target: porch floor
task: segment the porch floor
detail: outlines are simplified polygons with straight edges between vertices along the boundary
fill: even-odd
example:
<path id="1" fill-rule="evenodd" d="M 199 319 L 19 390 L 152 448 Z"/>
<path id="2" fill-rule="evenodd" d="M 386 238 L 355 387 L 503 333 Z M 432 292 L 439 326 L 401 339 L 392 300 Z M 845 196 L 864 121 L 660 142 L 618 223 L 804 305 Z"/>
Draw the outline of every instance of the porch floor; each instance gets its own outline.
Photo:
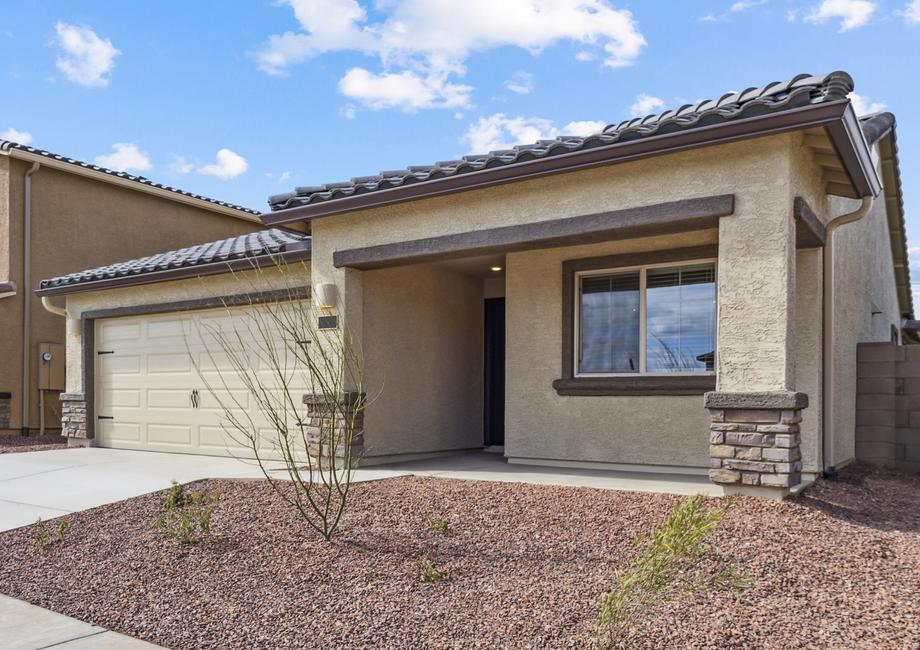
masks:
<path id="1" fill-rule="evenodd" d="M 465 480 L 475 480 L 511 482 L 645 492 L 680 494 L 684 495 L 701 493 L 712 496 L 720 496 L 724 494 L 723 488 L 710 482 L 707 476 L 701 476 L 621 471 L 576 469 L 508 463 L 500 453 L 471 452 L 443 457 L 373 466 L 374 471 L 390 470 L 399 475 L 427 476 Z"/>

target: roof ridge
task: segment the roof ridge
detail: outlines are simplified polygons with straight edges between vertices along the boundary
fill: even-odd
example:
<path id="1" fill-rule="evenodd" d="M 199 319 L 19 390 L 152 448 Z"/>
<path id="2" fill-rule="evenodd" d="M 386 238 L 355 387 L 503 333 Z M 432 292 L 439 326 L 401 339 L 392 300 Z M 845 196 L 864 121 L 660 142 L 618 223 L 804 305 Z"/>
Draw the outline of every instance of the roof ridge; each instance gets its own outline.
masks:
<path id="1" fill-rule="evenodd" d="M 386 170 L 372 176 L 355 176 L 350 181 L 296 187 L 294 191 L 270 196 L 267 200 L 272 211 L 342 199 L 351 196 L 449 177 L 499 166 L 514 164 L 581 150 L 699 127 L 727 120 L 807 105 L 844 100 L 854 87 L 853 78 L 843 70 L 821 75 L 799 74 L 783 82 L 775 81 L 759 87 L 751 87 L 739 92 L 725 93 L 717 99 L 709 99 L 643 117 L 638 117 L 608 125 L 601 131 L 585 136 L 559 136 L 551 140 L 544 139 L 532 144 L 517 145 L 510 149 L 492 151 L 486 154 L 468 154 L 457 160 L 440 161 L 433 165 L 414 165 L 398 170 Z"/>
<path id="2" fill-rule="evenodd" d="M 253 215 L 262 214 L 257 210 L 186 191 L 178 188 L 154 181 L 144 176 L 132 174 L 85 162 L 80 160 L 9 140 L 0 139 L 0 151 L 9 151 L 13 149 L 23 151 L 62 162 L 127 180 L 158 189 L 199 200 L 219 206 L 237 210 Z"/>

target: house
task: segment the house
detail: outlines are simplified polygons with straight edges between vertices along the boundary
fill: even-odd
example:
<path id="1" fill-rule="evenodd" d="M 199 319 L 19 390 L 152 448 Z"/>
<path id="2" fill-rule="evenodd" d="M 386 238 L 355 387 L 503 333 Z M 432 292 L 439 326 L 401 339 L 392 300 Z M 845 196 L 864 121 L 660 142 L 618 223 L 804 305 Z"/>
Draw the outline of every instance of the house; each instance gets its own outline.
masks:
<path id="1" fill-rule="evenodd" d="M 53 277 L 131 257 L 146 255 L 167 248 L 176 248 L 205 240 L 250 232 L 261 227 L 256 211 L 157 184 L 143 177 L 114 171 L 10 141 L 0 141 L 0 332 L 0 435 L 61 426 L 59 393 L 63 386 L 65 319 L 44 309 L 33 291 L 41 278 Z"/>
<path id="2" fill-rule="evenodd" d="M 853 459 L 857 342 L 906 340 L 901 320 L 913 318 L 893 115 L 884 113 L 858 118 L 848 98 L 854 82 L 844 71 L 817 76 L 805 75 L 609 127 L 590 137 L 569 137 L 313 187 L 271 197 L 262 223 L 273 230 L 203 246 L 190 255 L 173 253 L 42 281 L 38 295 L 65 303 L 71 330 L 83 334 L 69 339 L 67 385 L 75 418 L 68 435 L 112 447 L 230 454 L 214 413 L 190 418 L 187 391 L 196 388 L 182 341 L 183 323 L 210 317 L 207 310 L 246 292 L 236 273 L 273 255 L 307 266 L 301 280 L 361 345 L 369 393 L 383 390 L 364 416 L 364 463 L 374 463 L 489 447 L 503 450 L 508 462 L 704 476 L 732 491 L 776 497 Z M 274 229 L 306 223 L 309 239 Z"/>

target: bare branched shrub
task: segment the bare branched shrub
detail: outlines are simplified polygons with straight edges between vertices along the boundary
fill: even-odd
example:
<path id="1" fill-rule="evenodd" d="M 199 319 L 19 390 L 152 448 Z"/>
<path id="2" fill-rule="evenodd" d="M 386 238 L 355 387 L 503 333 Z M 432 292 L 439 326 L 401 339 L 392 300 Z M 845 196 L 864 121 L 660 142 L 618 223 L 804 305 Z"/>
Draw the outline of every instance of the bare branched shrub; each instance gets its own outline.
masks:
<path id="1" fill-rule="evenodd" d="M 319 317 L 323 315 L 309 300 L 310 270 L 302 264 L 284 264 L 278 259 L 275 264 L 235 274 L 244 300 L 223 301 L 227 317 L 220 322 L 202 322 L 200 334 L 206 365 L 199 362 L 193 349 L 189 350 L 200 377 L 222 411 L 222 427 L 231 439 L 255 460 L 275 494 L 293 507 L 310 527 L 328 541 L 338 526 L 346 507 L 355 468 L 359 460 L 363 442 L 363 414 L 369 402 L 365 393 L 362 362 L 347 330 L 342 327 L 319 328 Z M 270 465 L 272 460 L 281 460 L 282 481 Z M 305 396 L 309 396 L 310 409 L 304 407 Z M 251 399 L 257 408 L 248 407 Z"/>
<path id="2" fill-rule="evenodd" d="M 666 597 L 681 593 L 694 593 L 710 587 L 743 589 L 750 586 L 750 580 L 731 567 L 708 577 L 696 575 L 695 570 L 709 550 L 703 542 L 719 523 L 733 502 L 724 498 L 719 506 L 707 507 L 704 495 L 696 495 L 679 502 L 664 525 L 647 537 L 640 537 L 635 543 L 643 548 L 643 552 L 618 574 L 616 584 L 602 599 L 598 630 L 600 647 L 607 648 L 629 647 L 630 634 L 641 617 L 654 609 Z"/>

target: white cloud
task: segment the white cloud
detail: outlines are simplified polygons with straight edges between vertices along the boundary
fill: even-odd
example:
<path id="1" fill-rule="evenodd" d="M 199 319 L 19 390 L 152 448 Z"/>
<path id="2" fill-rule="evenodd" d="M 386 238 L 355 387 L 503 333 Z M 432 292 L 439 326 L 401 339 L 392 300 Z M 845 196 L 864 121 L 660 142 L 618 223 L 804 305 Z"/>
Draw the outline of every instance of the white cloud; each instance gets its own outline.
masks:
<path id="1" fill-rule="evenodd" d="M 283 171 L 278 177 L 275 182 L 276 185 L 280 185 L 286 183 L 290 179 L 292 175 L 290 171 Z"/>
<path id="2" fill-rule="evenodd" d="M 877 7 L 876 3 L 868 0 L 823 0 L 820 5 L 815 6 L 804 18 L 805 22 L 823 23 L 831 19 L 840 18 L 840 33 L 866 25 Z"/>
<path id="3" fill-rule="evenodd" d="M 760 6 L 766 4 L 767 0 L 739 0 L 731 5 L 729 11 L 735 13 L 742 12 L 757 6 Z"/>
<path id="4" fill-rule="evenodd" d="M 582 50 L 577 52 L 575 56 L 576 60 L 583 62 L 593 61 L 596 57 L 594 53 L 586 50 Z"/>
<path id="5" fill-rule="evenodd" d="M 352 105 L 346 105 L 339 109 L 339 115 L 349 120 L 354 120 L 357 115 L 357 108 Z"/>
<path id="6" fill-rule="evenodd" d="M 852 104 L 854 110 L 858 116 L 881 112 L 887 108 L 887 104 L 883 101 L 872 101 L 866 96 L 858 94 L 854 92 L 849 92 L 848 97 Z"/>
<path id="7" fill-rule="evenodd" d="M 505 88 L 512 92 L 523 95 L 530 94 L 534 88 L 534 75 L 525 71 L 517 71 L 514 75 L 512 79 L 505 82 Z"/>
<path id="8" fill-rule="evenodd" d="M 631 117 L 643 117 L 665 108 L 665 102 L 660 98 L 643 93 L 637 96 L 633 104 L 630 106 L 629 110 Z"/>
<path id="9" fill-rule="evenodd" d="M 470 153 L 482 153 L 502 149 L 507 149 L 517 144 L 530 144 L 542 139 L 551 139 L 562 135 L 585 136 L 599 132 L 604 128 L 605 123 L 598 121 L 573 121 L 560 128 L 556 128 L 552 120 L 538 117 L 509 117 L 502 113 L 497 113 L 490 116 L 481 117 L 474 123 L 470 125 L 461 139 Z"/>
<path id="10" fill-rule="evenodd" d="M 184 157 L 172 153 L 168 168 L 171 173 L 178 175 L 187 174 L 191 172 L 195 169 L 195 165 Z"/>
<path id="11" fill-rule="evenodd" d="M 114 152 L 97 156 L 94 160 L 96 165 L 109 168 L 118 171 L 148 171 L 152 166 L 147 153 L 141 151 L 134 143 L 115 143 L 112 147 Z"/>
<path id="12" fill-rule="evenodd" d="M 468 105 L 471 88 L 450 79 L 466 74 L 465 61 L 473 53 L 511 45 L 535 53 L 564 40 L 582 44 L 582 52 L 602 54 L 605 65 L 614 68 L 631 65 L 647 43 L 630 11 L 613 7 L 610 0 L 471 0 L 459 3 L 454 0 L 378 0 L 373 7 L 387 15 L 379 21 L 371 21 L 363 5 L 356 0 L 280 0 L 293 8 L 300 30 L 272 35 L 256 56 L 260 69 L 271 75 L 284 75 L 290 66 L 328 52 L 355 51 L 378 58 L 382 69 L 379 73 L 353 67 L 340 82 L 340 88 L 352 88 L 356 98 L 366 97 L 368 105 L 414 109 Z"/>
<path id="13" fill-rule="evenodd" d="M 0 139 L 12 141 L 23 145 L 27 145 L 32 141 L 33 137 L 31 132 L 19 131 L 11 127 L 6 130 L 1 132 L 0 133 Z"/>
<path id="14" fill-rule="evenodd" d="M 387 72 L 376 74 L 358 66 L 347 71 L 338 84 L 339 89 L 345 96 L 358 101 L 373 109 L 398 108 L 411 112 L 428 108 L 470 108 L 470 95 L 473 87 L 447 82 L 445 74 L 431 74 L 421 76 L 410 70 L 394 73 Z"/>
<path id="15" fill-rule="evenodd" d="M 221 180 L 230 180 L 244 173 L 248 168 L 248 164 L 245 158 L 227 148 L 221 148 L 216 155 L 216 162 L 211 164 L 204 165 L 197 168 L 198 173 L 213 176 Z"/>
<path id="16" fill-rule="evenodd" d="M 89 87 L 101 87 L 109 84 L 108 76 L 114 68 L 114 58 L 122 53 L 115 48 L 109 39 L 102 39 L 90 28 L 58 22 L 55 27 L 57 34 L 57 43 L 64 53 L 56 59 L 57 68 L 72 82 Z"/>
<path id="17" fill-rule="evenodd" d="M 900 12 L 906 22 L 910 24 L 920 24 L 920 0 L 912 0 L 905 5 L 904 9 Z"/>

